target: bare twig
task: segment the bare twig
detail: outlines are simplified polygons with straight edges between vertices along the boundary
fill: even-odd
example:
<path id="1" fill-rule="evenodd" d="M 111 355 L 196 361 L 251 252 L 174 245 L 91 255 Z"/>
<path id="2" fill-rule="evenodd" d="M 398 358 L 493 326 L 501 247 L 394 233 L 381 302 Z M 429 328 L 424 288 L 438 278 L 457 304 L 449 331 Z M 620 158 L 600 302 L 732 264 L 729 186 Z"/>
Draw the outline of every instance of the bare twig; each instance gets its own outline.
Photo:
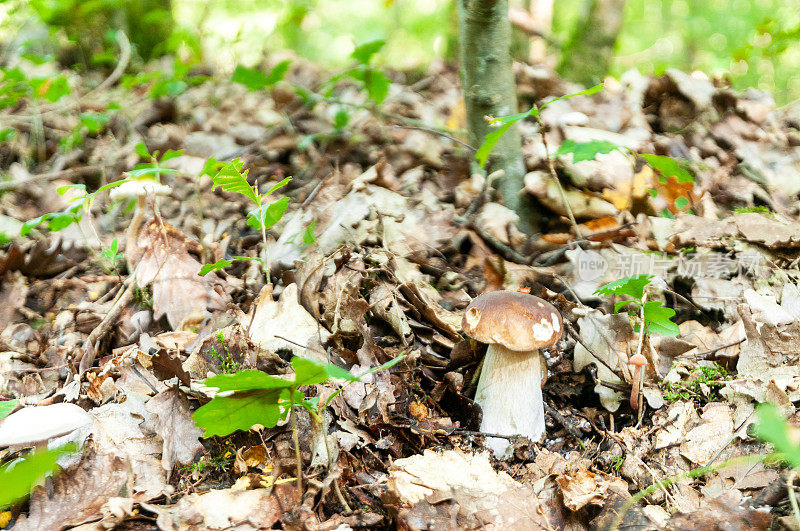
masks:
<path id="1" fill-rule="evenodd" d="M 499 240 L 473 224 L 469 225 L 484 241 L 487 245 L 502 256 L 506 260 L 517 263 L 526 265 L 530 264 L 530 260 L 518 252 L 508 245 Z"/>
<path id="2" fill-rule="evenodd" d="M 415 130 L 421 131 L 429 133 L 440 136 L 460 145 L 464 147 L 473 152 L 478 150 L 469 144 L 458 139 L 444 132 L 426 127 L 411 125 L 399 125 L 393 124 L 392 127 L 397 128 Z"/>
<path id="3" fill-rule="evenodd" d="M 546 158 L 550 175 L 556 184 L 566 211 L 577 237 L 582 239 L 581 233 L 562 185 L 558 177 L 552 157 L 550 155 L 546 137 L 546 128 L 541 118 L 541 114 L 538 107 L 535 104 L 536 111 L 534 115 L 537 121 L 544 148 Z"/>
<path id="4" fill-rule="evenodd" d="M 90 94 L 102 91 L 114 84 L 124 73 L 127 68 L 131 55 L 131 46 L 126 34 L 121 30 L 117 30 L 116 33 L 117 38 L 120 49 L 120 59 L 112 73 L 101 83 L 84 96 L 84 98 Z"/>

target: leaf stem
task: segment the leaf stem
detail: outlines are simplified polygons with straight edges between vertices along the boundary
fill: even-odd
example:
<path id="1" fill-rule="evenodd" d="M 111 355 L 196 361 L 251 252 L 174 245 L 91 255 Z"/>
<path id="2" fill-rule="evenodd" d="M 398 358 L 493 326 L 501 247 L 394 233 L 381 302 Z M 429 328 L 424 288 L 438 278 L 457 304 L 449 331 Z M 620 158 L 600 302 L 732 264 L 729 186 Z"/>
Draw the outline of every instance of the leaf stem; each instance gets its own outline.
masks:
<path id="1" fill-rule="evenodd" d="M 295 389 L 291 389 L 290 417 L 296 458 L 297 487 L 298 503 L 302 500 L 303 489 L 302 484 L 302 458 L 300 453 L 298 429 L 297 425 L 296 412 L 294 400 Z"/>

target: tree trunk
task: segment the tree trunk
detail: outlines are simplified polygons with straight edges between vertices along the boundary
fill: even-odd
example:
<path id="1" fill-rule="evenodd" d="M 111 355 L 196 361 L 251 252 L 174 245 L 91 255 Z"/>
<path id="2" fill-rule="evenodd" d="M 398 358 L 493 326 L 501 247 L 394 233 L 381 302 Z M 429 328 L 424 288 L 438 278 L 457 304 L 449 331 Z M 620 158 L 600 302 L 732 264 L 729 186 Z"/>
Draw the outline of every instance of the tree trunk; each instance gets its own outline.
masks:
<path id="1" fill-rule="evenodd" d="M 508 0 L 458 0 L 460 70 L 470 141 L 473 146 L 479 146 L 488 132 L 492 130 L 485 118 L 510 115 L 518 112 L 515 86 L 510 57 L 511 28 L 508 16 Z M 525 233 L 533 232 L 533 206 L 529 195 L 522 192 L 525 170 L 521 150 L 521 137 L 515 124 L 497 143 L 489 160 L 489 171 L 504 170 L 505 174 L 498 186 L 505 205 L 520 215 L 519 227 Z"/>
<path id="2" fill-rule="evenodd" d="M 614 47 L 623 22 L 625 0 L 587 0 L 588 6 L 584 13 L 577 23 L 568 42 L 563 49 L 558 71 L 564 77 L 587 86 L 591 86 L 601 82 L 608 72 L 613 55 Z"/>

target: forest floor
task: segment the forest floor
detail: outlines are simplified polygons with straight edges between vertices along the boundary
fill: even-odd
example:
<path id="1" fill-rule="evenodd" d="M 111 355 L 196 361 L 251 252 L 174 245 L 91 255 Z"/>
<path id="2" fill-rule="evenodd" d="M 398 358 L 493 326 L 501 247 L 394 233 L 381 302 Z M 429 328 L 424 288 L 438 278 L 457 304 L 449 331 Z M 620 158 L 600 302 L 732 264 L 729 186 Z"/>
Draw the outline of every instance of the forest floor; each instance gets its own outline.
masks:
<path id="1" fill-rule="evenodd" d="M 297 60 L 281 83 L 254 92 L 235 82 L 213 79 L 173 97 L 147 98 L 147 86 L 92 89 L 88 78 L 63 101 L 36 107 L 20 103 L 0 116 L 18 132 L 0 145 L 0 164 L 9 174 L 0 184 L 0 229 L 11 237 L 0 252 L 0 396 L 20 407 L 74 403 L 89 413 L 92 421 L 66 437 L 83 444 L 82 451 L 61 457 L 64 469 L 3 515 L 14 529 L 417 529 L 765 529 L 773 523 L 796 529 L 790 504 L 795 492 L 769 446 L 754 437 L 758 403 L 773 402 L 791 426 L 799 423 L 794 404 L 800 399 L 800 202 L 800 106 L 776 109 L 767 94 L 735 92 L 700 75 L 672 71 L 657 79 L 628 74 L 599 93 L 556 101 L 541 112 L 547 146 L 534 119 L 522 121 L 527 191 L 539 206 L 538 232 L 530 238 L 515 230 L 515 215 L 498 203 L 480 172 L 470 172 L 474 149 L 464 143 L 464 110 L 455 70 L 438 64 L 413 81 L 396 72 L 386 100 L 378 107 L 356 81 L 328 83 L 329 73 Z M 540 443 L 512 437 L 512 456 L 500 460 L 484 449 L 479 407 L 472 401 L 484 346 L 462 335 L 461 320 L 469 300 L 486 291 L 526 289 L 558 307 L 567 330 L 561 342 L 547 350 L 546 435 Z M 361 373 L 403 354 L 401 362 L 348 385 L 337 377 L 300 390 L 324 401 L 344 385 L 316 421 L 301 409 L 296 418 L 304 481 L 298 493 L 292 423 L 204 438 L 191 415 L 213 395 L 204 378 L 250 369 L 291 377 L 293 354 Z M 266 234 L 272 286 L 258 263 L 263 237 L 247 223 L 252 200 L 214 185 L 217 162 L 238 158 L 262 195 L 286 177 L 293 179 L 269 196 L 287 210 Z M 515 65 L 521 108 L 580 90 L 533 66 Z M 169 190 L 144 197 L 142 207 L 110 198 L 115 188 L 84 198 L 108 182 L 157 174 Z M 80 222 L 58 227 L 59 216 L 46 218 L 24 238 L 16 236 L 27 220 L 68 210 L 77 196 L 87 206 Z M 637 332 L 646 304 L 679 325 L 677 335 Z M 626 362 L 638 351 L 647 359 L 638 411 L 630 407 L 634 369 Z M 627 283 L 611 294 L 595 293 L 604 284 L 642 273 L 641 290 Z M 199 277 L 199 268 L 224 259 L 233 264 Z M 10 463 L 25 448 L 0 449 L 0 459 Z M 90 113 L 105 113 L 100 127 L 91 128 Z M 640 302 L 614 310 L 623 295 Z"/>

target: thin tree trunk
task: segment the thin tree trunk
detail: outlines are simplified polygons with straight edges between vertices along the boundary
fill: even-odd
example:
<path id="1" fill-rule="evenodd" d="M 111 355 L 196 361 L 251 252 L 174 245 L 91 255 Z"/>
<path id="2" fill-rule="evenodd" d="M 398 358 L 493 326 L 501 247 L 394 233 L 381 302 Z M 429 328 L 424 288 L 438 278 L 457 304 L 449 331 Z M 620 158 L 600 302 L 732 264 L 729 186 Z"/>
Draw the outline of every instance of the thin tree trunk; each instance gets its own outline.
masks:
<path id="1" fill-rule="evenodd" d="M 602 81 L 609 71 L 615 44 L 623 23 L 625 0 L 587 0 L 588 6 L 584 13 L 577 23 L 568 42 L 563 49 L 558 71 L 564 77 L 587 86 L 594 85 Z"/>
<path id="2" fill-rule="evenodd" d="M 486 116 L 503 116 L 518 113 L 515 86 L 510 57 L 511 28 L 508 16 L 508 0 L 457 0 L 458 4 L 460 69 L 470 141 L 475 146 L 480 145 L 488 132 L 492 130 L 486 120 Z M 517 127 L 513 126 L 496 144 L 489 162 L 489 171 L 503 169 L 505 174 L 498 186 L 505 205 L 520 215 L 520 229 L 527 233 L 533 232 L 534 212 L 531 197 L 523 191 L 525 171 L 521 150 L 521 138 Z"/>

